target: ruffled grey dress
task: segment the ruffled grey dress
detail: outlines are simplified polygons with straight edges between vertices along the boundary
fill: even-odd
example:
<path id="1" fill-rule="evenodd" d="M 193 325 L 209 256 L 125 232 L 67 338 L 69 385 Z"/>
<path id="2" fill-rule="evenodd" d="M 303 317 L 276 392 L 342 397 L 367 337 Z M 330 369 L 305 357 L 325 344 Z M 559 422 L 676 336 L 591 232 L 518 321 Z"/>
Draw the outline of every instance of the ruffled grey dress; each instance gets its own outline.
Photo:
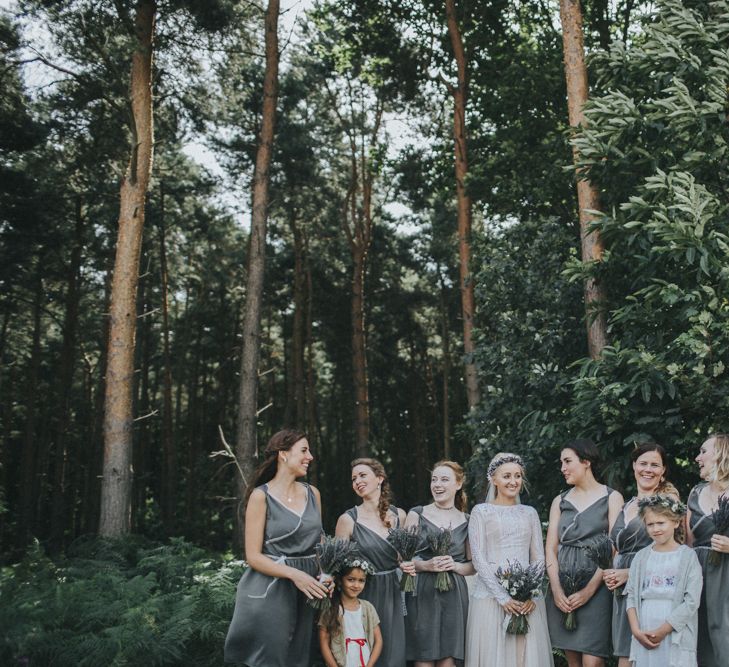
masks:
<path id="1" fill-rule="evenodd" d="M 625 519 L 625 509 L 630 504 L 636 502 L 635 497 L 626 503 L 618 516 L 611 532 L 611 538 L 617 551 L 614 560 L 614 569 L 629 569 L 636 553 L 646 547 L 653 543 L 646 530 L 643 520 L 637 514 L 626 526 Z M 625 586 L 622 591 L 613 597 L 612 636 L 613 650 L 614 656 L 628 657 L 630 653 L 632 636 L 626 612 Z"/>
<path id="2" fill-rule="evenodd" d="M 298 590 L 290 580 L 265 575 L 249 567 L 239 580 L 233 617 L 226 637 L 224 655 L 226 663 L 244 664 L 248 667 L 311 667 L 310 655 L 314 626 L 315 609 L 306 604 L 306 596 Z M 322 526 L 319 512 L 312 489 L 307 484 L 307 504 L 301 516 L 287 508 L 268 493 L 268 488 L 265 484 L 262 489 L 266 495 L 266 521 L 264 533 L 263 553 L 273 560 L 301 570 L 313 576 L 319 574 L 315 554 L 315 545 L 321 540 Z"/>
<path id="3" fill-rule="evenodd" d="M 602 584 L 595 595 L 575 613 L 578 626 L 574 631 L 565 630 L 563 623 L 563 612 L 556 607 L 550 589 L 547 596 L 547 614 L 549 631 L 553 647 L 605 658 L 610 656 L 611 646 L 612 593 Z M 581 568 L 596 569 L 583 548 L 586 541 L 602 533 L 607 533 L 609 526 L 608 510 L 609 504 L 608 499 L 613 490 L 608 487 L 607 494 L 580 512 L 565 497 L 568 491 L 561 494 L 560 508 L 561 512 L 558 527 L 559 540 L 558 559 L 560 570 L 569 572 Z"/>
<path id="4" fill-rule="evenodd" d="M 711 565 L 707 561 L 710 550 L 711 537 L 717 531 L 710 515 L 705 515 L 699 503 L 699 493 L 708 484 L 704 482 L 697 485 L 691 490 L 688 500 L 688 507 L 691 512 L 691 529 L 693 536 L 693 546 L 702 567 L 704 582 L 699 610 L 698 650 L 698 663 L 700 667 L 725 667 L 729 662 L 729 556 L 723 554 L 718 565 Z"/>
<path id="5" fill-rule="evenodd" d="M 362 556 L 371 563 L 376 571 L 376 575 L 369 575 L 360 598 L 368 601 L 375 607 L 380 619 L 380 627 L 383 638 L 383 650 L 377 662 L 377 667 L 404 667 L 406 659 L 404 609 L 398 574 L 398 559 L 397 552 L 387 540 L 357 520 L 357 508 L 352 508 L 346 512 L 354 521 L 352 536 L 359 546 Z M 393 526 L 399 526 L 399 517 L 396 509 L 390 508 Z"/>
<path id="6" fill-rule="evenodd" d="M 413 661 L 436 661 L 449 656 L 462 663 L 465 656 L 465 633 L 468 611 L 468 587 L 465 579 L 462 575 L 450 572 L 455 586 L 449 591 L 440 592 L 435 589 L 437 572 L 419 572 L 416 578 L 416 593 L 406 595 L 407 615 L 405 619 L 407 646 L 407 659 Z M 419 506 L 412 509 L 419 516 L 420 544 L 416 555 L 424 561 L 435 557 L 427 539 L 429 535 L 436 535 L 442 530 L 423 515 L 423 507 Z M 466 521 L 454 528 L 452 532 L 453 544 L 449 553 L 456 562 L 462 563 L 467 562 L 468 518 L 466 514 Z"/>

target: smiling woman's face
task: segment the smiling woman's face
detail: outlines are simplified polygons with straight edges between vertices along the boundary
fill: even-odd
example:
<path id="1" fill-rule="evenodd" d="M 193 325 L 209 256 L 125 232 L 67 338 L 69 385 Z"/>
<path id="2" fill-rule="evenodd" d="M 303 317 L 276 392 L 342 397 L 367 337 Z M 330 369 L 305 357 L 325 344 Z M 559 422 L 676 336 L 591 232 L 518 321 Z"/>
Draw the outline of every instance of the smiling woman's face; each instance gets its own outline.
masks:
<path id="1" fill-rule="evenodd" d="M 695 459 L 699 466 L 699 474 L 702 480 L 709 480 L 716 465 L 716 452 L 714 444 L 714 438 L 709 438 L 701 445 L 699 453 Z"/>
<path id="2" fill-rule="evenodd" d="M 656 451 L 651 451 L 641 454 L 633 464 L 634 475 L 637 484 L 638 490 L 644 494 L 650 495 L 656 491 L 666 471 L 661 455 Z"/>
<path id="3" fill-rule="evenodd" d="M 359 497 L 364 498 L 369 496 L 378 491 L 382 482 L 382 478 L 378 477 L 370 467 L 364 464 L 358 464 L 352 470 L 352 486 L 354 491 Z"/>
<path id="4" fill-rule="evenodd" d="M 521 466 L 516 463 L 504 463 L 496 468 L 491 479 L 491 483 L 495 488 L 497 493 L 497 497 L 515 500 L 522 490 L 523 484 L 523 471 Z"/>

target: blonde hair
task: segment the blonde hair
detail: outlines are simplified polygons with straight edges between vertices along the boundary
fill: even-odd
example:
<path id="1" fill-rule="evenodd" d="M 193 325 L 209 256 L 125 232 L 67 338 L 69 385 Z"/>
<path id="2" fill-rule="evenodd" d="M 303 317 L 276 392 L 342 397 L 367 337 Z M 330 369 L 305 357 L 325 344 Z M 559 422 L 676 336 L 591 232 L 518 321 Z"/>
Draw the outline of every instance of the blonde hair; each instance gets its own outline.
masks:
<path id="1" fill-rule="evenodd" d="M 724 482 L 729 481 L 729 434 L 720 433 L 710 435 L 709 439 L 713 440 L 715 453 L 715 460 L 710 475 L 710 481 Z"/>
<path id="2" fill-rule="evenodd" d="M 501 464 L 514 462 L 520 466 L 522 471 L 522 490 L 526 491 L 527 487 L 527 483 L 525 467 L 520 456 L 509 452 L 498 452 L 491 460 L 487 469 L 495 473 L 498 468 Z M 488 475 L 488 488 L 486 498 L 486 502 L 493 502 L 497 495 L 498 491 L 493 483 L 490 475 Z M 517 496 L 517 502 L 520 503 L 520 496 Z M 498 462 L 502 459 L 505 459 L 500 463 Z"/>
<path id="3" fill-rule="evenodd" d="M 461 488 L 456 492 L 454 502 L 455 507 L 460 511 L 465 511 L 467 507 L 467 496 L 463 487 L 465 484 L 465 473 L 463 467 L 459 464 L 453 461 L 447 460 L 440 460 L 434 464 L 431 472 L 440 467 L 448 467 L 453 471 L 457 482 L 462 484 Z"/>

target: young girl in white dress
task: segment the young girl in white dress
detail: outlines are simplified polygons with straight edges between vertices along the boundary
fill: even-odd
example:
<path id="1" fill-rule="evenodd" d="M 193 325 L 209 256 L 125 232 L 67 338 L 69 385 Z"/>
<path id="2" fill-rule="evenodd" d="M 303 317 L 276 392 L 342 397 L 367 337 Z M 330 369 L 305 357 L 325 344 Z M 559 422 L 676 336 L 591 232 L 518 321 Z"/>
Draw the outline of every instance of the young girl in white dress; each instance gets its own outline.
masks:
<path id="1" fill-rule="evenodd" d="M 382 651 L 383 643 L 379 618 L 373 605 L 365 600 L 359 600 L 359 596 L 365 586 L 367 574 L 374 575 L 374 567 L 361 558 L 344 564 L 335 578 L 336 586 L 332 599 L 331 607 L 322 613 L 319 622 L 319 637 L 320 649 L 327 667 L 374 667 Z"/>
<path id="2" fill-rule="evenodd" d="M 486 502 L 474 507 L 469 524 L 469 538 L 473 562 L 477 575 L 470 601 L 467 625 L 465 667 L 553 667 L 552 651 L 547 625 L 545 604 L 542 598 L 521 602 L 513 600 L 497 579 L 495 573 L 499 567 L 518 562 L 524 566 L 537 562 L 544 563 L 544 551 L 540 521 L 534 508 L 520 504 L 520 494 L 524 481 L 524 466 L 520 456 L 501 452 L 492 459 L 487 472 L 489 487 Z M 506 634 L 506 627 L 509 617 L 514 614 L 529 615 L 529 629 L 526 635 Z"/>
<path id="3" fill-rule="evenodd" d="M 697 557 L 692 549 L 678 542 L 677 537 L 686 509 L 682 503 L 667 495 L 655 495 L 639 501 L 639 512 L 653 543 L 638 552 L 631 565 L 626 591 L 626 607 L 633 639 L 631 644 L 630 661 L 636 667 L 697 667 L 697 655 L 698 610 L 702 585 L 702 571 Z"/>

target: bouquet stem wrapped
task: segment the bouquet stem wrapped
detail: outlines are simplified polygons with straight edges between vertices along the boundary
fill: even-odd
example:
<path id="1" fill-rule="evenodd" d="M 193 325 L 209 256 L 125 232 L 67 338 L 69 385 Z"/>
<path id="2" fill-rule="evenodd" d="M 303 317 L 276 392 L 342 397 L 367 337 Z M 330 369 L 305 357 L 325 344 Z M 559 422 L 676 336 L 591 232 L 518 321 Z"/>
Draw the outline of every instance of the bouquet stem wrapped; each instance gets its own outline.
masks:
<path id="1" fill-rule="evenodd" d="M 320 571 L 318 578 L 321 582 L 331 581 L 339 565 L 343 562 L 356 558 L 359 553 L 358 545 L 350 540 L 325 536 L 323 540 L 314 547 Z M 324 611 L 332 605 L 329 597 L 308 599 L 306 603 L 315 609 Z"/>
<path id="2" fill-rule="evenodd" d="M 428 535 L 428 543 L 435 556 L 448 556 L 453 545 L 452 529 L 448 528 L 444 528 L 435 534 Z M 446 571 L 442 571 L 437 573 L 435 585 L 435 589 L 440 592 L 446 592 L 451 590 L 454 586 L 454 582 L 450 572 Z"/>
<path id="3" fill-rule="evenodd" d="M 495 574 L 500 583 L 506 590 L 514 601 L 523 602 L 539 597 L 545 577 L 544 562 L 536 562 L 526 567 L 517 561 L 507 561 L 507 567 L 499 567 Z M 529 629 L 528 615 L 511 615 L 506 631 L 507 634 L 524 635 L 528 633 Z"/>
<path id="4" fill-rule="evenodd" d="M 567 597 L 581 590 L 588 584 L 594 573 L 595 572 L 585 568 L 579 568 L 569 572 L 560 570 L 559 575 L 560 583 L 564 592 Z M 563 625 L 566 630 L 573 631 L 578 627 L 577 623 L 576 610 L 569 612 L 563 612 Z"/>
<path id="5" fill-rule="evenodd" d="M 407 528 L 396 528 L 390 529 L 387 540 L 395 548 L 402 562 L 412 561 L 418 546 L 419 538 L 419 531 L 417 526 L 411 526 Z M 413 575 L 404 573 L 400 583 L 402 592 L 415 592 L 415 579 Z"/>

